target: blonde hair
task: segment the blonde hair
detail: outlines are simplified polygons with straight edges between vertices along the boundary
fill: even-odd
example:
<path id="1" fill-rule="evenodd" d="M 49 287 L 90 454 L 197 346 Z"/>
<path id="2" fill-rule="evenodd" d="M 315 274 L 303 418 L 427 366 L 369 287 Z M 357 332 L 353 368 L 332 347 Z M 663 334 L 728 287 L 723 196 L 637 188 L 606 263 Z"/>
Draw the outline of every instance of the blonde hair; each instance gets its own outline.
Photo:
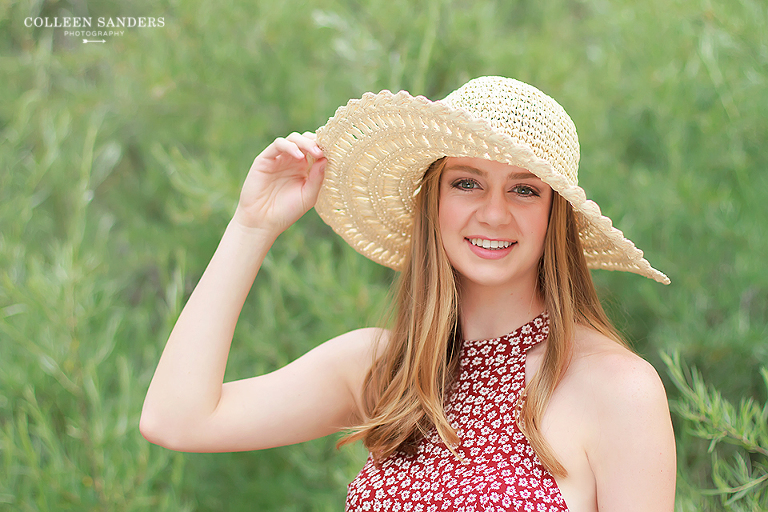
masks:
<path id="1" fill-rule="evenodd" d="M 626 344 L 615 329 L 602 308 L 589 271 L 580 241 L 577 217 L 570 203 L 558 194 L 554 192 L 544 246 L 544 253 L 539 266 L 539 289 L 549 316 L 549 333 L 544 357 L 540 368 L 527 385 L 518 424 L 544 466 L 553 476 L 567 476 L 567 471 L 555 455 L 540 431 L 541 420 L 554 390 L 567 370 L 572 350 L 575 324 L 586 325 L 621 344 Z"/>
<path id="2" fill-rule="evenodd" d="M 396 287 L 391 314 L 394 318 L 387 346 L 382 355 L 373 362 L 364 382 L 362 402 L 364 418 L 363 423 L 351 431 L 339 444 L 362 440 L 376 461 L 381 461 L 397 450 L 412 454 L 420 441 L 433 426 L 452 453 L 460 440 L 445 416 L 444 405 L 447 392 L 458 368 L 459 345 L 462 339 L 459 317 L 459 298 L 455 273 L 444 250 L 438 224 L 440 178 L 445 165 L 445 158 L 433 163 L 424 174 L 416 200 L 410 251 Z M 553 391 L 566 371 L 570 357 L 575 322 L 584 323 L 621 342 L 600 304 L 581 248 L 576 215 L 568 202 L 556 193 L 553 197 L 543 256 L 539 266 L 539 290 L 549 313 L 550 331 L 542 366 L 526 387 L 519 424 L 545 468 L 557 477 L 568 474 L 540 432 L 540 422 Z"/>

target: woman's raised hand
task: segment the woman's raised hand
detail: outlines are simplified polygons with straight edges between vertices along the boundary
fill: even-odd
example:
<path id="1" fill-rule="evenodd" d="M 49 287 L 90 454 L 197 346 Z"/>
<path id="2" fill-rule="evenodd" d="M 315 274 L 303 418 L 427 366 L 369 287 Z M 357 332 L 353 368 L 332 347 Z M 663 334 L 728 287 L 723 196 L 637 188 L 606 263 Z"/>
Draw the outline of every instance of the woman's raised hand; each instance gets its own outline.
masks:
<path id="1" fill-rule="evenodd" d="M 246 228 L 262 229 L 276 237 L 309 210 L 316 202 L 323 179 L 323 173 L 326 163 L 322 150 L 316 145 L 314 133 L 308 132 L 301 134 L 294 132 L 284 138 L 278 138 L 256 157 L 249 171 L 241 191 L 239 202 L 233 221 Z"/>
<path id="2" fill-rule="evenodd" d="M 323 178 L 326 161 L 312 133 L 294 133 L 271 143 L 254 161 L 243 186 L 238 207 L 211 260 L 174 326 L 149 388 L 142 412 L 140 430 L 148 440 L 175 450 L 202 452 L 252 450 L 294 443 L 330 434 L 358 422 L 358 393 L 372 355 L 369 349 L 378 335 L 376 330 L 354 331 L 322 345 L 290 365 L 269 374 L 223 384 L 230 345 L 241 310 L 263 261 L 276 237 L 315 204 Z"/>

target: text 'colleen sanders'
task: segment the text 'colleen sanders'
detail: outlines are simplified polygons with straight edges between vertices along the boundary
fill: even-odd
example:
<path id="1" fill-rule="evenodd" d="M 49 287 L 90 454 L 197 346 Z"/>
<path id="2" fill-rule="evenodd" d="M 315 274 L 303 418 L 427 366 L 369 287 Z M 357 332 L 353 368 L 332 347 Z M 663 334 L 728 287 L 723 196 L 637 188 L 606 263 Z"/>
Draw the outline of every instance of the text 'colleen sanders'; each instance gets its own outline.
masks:
<path id="1" fill-rule="evenodd" d="M 47 18 L 37 17 L 35 18 L 29 17 L 23 21 L 26 27 L 46 28 L 149 28 L 164 27 L 165 24 L 164 17 L 98 17 L 94 26 L 93 18 L 89 17 L 59 17 Z"/>

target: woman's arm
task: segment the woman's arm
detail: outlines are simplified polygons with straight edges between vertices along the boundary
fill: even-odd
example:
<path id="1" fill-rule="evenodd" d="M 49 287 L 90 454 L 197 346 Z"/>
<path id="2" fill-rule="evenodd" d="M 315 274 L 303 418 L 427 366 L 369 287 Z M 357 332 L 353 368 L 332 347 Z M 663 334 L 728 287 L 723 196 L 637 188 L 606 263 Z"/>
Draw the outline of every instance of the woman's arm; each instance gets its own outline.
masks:
<path id="1" fill-rule="evenodd" d="M 245 300 L 263 260 L 276 237 L 314 205 L 322 182 L 325 161 L 311 134 L 292 134 L 285 139 L 277 139 L 256 158 L 245 181 L 236 213 L 229 224 L 213 257 L 174 326 L 149 388 L 142 412 L 140 430 L 148 440 L 176 450 L 191 451 L 228 451 L 264 448 L 297 442 L 328 434 L 349 425 L 353 420 L 362 368 L 370 366 L 370 345 L 376 334 L 375 330 L 354 331 L 323 344 L 288 366 L 269 374 L 222 385 L 226 363 L 236 323 Z"/>

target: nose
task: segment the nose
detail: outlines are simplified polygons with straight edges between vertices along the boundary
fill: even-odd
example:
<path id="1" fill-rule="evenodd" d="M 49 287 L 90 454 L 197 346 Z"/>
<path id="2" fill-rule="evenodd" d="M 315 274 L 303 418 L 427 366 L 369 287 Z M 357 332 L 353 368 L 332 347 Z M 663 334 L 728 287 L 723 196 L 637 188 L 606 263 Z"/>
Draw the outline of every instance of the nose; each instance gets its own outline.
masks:
<path id="1" fill-rule="evenodd" d="M 479 221 L 491 225 L 503 225 L 509 222 L 511 218 L 511 213 L 509 207 L 507 198 L 503 190 L 494 190 L 485 195 L 484 199 L 477 209 L 476 216 Z"/>

